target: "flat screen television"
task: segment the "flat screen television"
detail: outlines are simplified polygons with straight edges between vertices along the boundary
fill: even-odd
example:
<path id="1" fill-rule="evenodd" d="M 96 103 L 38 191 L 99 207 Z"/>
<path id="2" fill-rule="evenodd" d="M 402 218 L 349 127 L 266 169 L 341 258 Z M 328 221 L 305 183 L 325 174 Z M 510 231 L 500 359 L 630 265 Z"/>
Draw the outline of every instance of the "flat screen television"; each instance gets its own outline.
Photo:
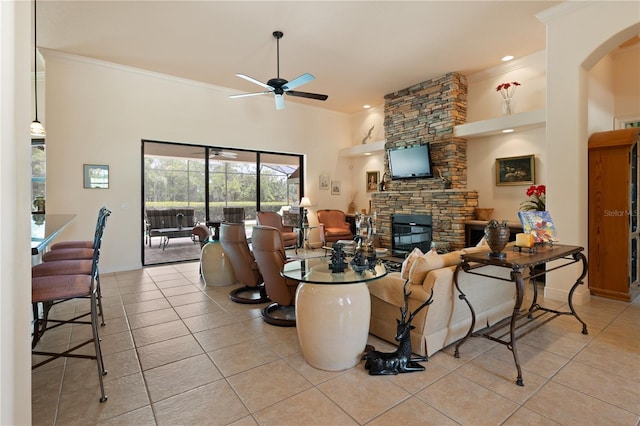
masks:
<path id="1" fill-rule="evenodd" d="M 422 144 L 409 147 L 389 149 L 387 152 L 389 161 L 389 166 L 392 179 L 421 178 L 424 177 L 429 178 L 433 176 L 430 154 L 429 144 Z"/>

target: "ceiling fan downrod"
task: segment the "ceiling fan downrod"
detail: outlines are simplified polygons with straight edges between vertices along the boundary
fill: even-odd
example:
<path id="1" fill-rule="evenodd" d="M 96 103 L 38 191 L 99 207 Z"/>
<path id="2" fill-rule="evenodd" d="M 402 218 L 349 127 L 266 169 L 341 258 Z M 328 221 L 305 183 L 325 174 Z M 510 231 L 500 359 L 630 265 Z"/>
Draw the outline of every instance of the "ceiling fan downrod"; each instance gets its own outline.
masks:
<path id="1" fill-rule="evenodd" d="M 276 39 L 277 43 L 277 79 L 279 79 L 279 41 L 283 36 L 283 32 L 281 31 L 274 31 L 272 34 L 275 39 Z"/>

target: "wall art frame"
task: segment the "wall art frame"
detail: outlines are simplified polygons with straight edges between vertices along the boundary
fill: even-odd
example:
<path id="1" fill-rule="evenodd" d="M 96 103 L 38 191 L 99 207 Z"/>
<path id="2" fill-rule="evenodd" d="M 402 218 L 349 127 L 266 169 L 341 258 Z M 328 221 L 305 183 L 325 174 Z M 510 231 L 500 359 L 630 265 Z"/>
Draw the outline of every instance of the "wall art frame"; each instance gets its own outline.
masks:
<path id="1" fill-rule="evenodd" d="M 497 158 L 495 162 L 495 172 L 496 186 L 525 185 L 535 184 L 535 155 L 518 156 L 513 157 Z"/>
<path id="2" fill-rule="evenodd" d="M 109 189 L 109 165 L 83 164 L 83 187 L 87 189 Z"/>
<path id="3" fill-rule="evenodd" d="M 330 188 L 330 176 L 326 174 L 323 174 L 319 176 L 319 189 L 322 190 L 329 190 Z"/>
<path id="4" fill-rule="evenodd" d="M 341 181 L 331 181 L 331 194 L 334 195 L 340 195 L 341 193 Z"/>
<path id="5" fill-rule="evenodd" d="M 365 182 L 366 186 L 366 192 L 371 192 L 378 191 L 378 187 L 380 180 L 380 172 L 378 171 L 366 171 L 366 178 Z"/>

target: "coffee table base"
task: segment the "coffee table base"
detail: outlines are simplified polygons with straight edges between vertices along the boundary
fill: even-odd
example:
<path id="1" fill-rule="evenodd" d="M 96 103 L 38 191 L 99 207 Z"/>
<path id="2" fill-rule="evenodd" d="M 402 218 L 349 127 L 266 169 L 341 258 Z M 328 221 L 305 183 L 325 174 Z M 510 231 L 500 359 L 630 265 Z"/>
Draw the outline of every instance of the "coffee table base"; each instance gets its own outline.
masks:
<path id="1" fill-rule="evenodd" d="M 306 362 L 315 368 L 331 371 L 338 371 L 348 369 L 357 365 L 360 361 L 365 348 L 368 336 L 371 309 L 369 292 L 366 283 L 340 284 L 317 284 L 301 282 L 296 290 L 296 310 L 297 332 L 303 356 Z"/>

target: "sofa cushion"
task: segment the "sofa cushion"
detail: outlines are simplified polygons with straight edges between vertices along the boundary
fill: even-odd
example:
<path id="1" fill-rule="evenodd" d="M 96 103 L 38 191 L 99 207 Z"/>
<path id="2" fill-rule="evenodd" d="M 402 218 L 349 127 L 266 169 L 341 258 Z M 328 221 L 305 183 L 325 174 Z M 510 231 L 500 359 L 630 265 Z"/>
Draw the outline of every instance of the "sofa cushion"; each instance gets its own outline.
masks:
<path id="1" fill-rule="evenodd" d="M 412 265 L 407 278 L 413 285 L 421 285 L 429 272 L 433 270 L 456 265 L 460 263 L 460 259 L 461 251 L 456 251 L 440 255 L 432 250 L 426 254 L 417 258 Z"/>
<path id="2" fill-rule="evenodd" d="M 407 280 L 409 276 L 409 272 L 413 263 L 414 263 L 417 258 L 422 256 L 425 254 L 416 246 L 407 256 L 402 263 L 401 269 L 400 274 L 401 272 L 401 277 L 405 280 Z"/>

